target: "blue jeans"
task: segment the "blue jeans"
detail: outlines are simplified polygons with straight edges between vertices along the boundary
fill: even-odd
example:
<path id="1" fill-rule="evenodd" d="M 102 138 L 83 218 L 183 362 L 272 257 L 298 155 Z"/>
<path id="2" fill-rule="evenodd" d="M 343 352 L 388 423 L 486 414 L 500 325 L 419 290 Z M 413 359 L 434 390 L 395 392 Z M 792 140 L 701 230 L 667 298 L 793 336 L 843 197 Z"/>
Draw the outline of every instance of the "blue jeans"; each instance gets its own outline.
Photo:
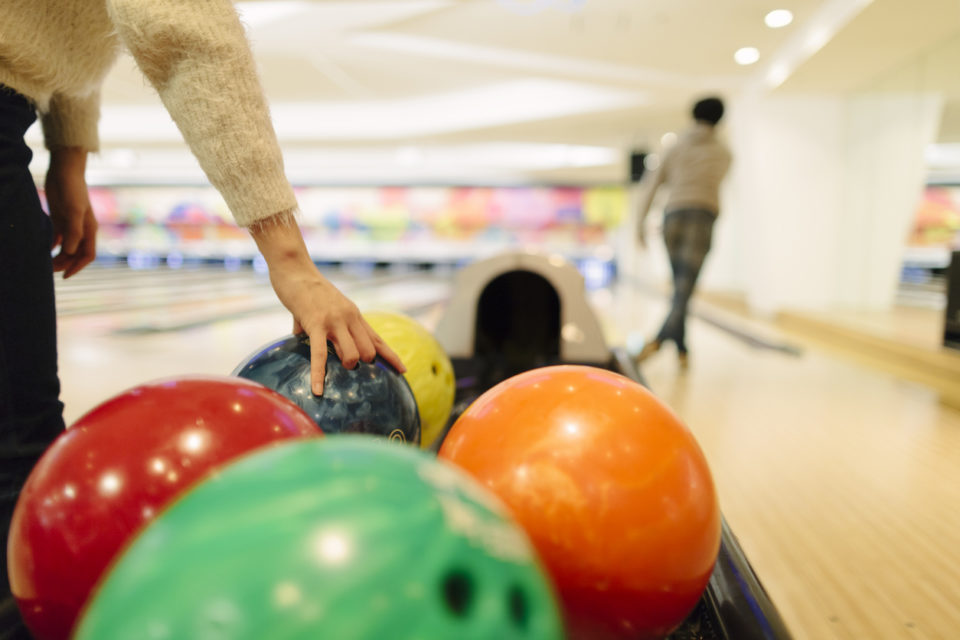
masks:
<path id="1" fill-rule="evenodd" d="M 711 246 L 713 225 L 716 218 L 715 213 L 701 209 L 679 209 L 667 212 L 664 219 L 663 234 L 672 269 L 674 289 L 671 309 L 656 338 L 657 342 L 674 341 L 680 354 L 685 354 L 687 350 L 685 339 L 685 328 L 689 302 L 705 258 Z"/>
<path id="2" fill-rule="evenodd" d="M 2 532 L 3 580 L 0 595 L 0 640 L 30 638 L 22 628 L 16 608 L 10 598 L 6 567 L 7 531 L 20 489 L 33 466 L 48 446 L 64 429 L 57 365 L 56 318 L 51 251 L 52 227 L 48 216 L 43 212 L 35 185 L 28 168 L 32 153 L 24 141 L 24 134 L 36 118 L 35 110 L 28 100 L 0 85 L 0 528 Z"/>

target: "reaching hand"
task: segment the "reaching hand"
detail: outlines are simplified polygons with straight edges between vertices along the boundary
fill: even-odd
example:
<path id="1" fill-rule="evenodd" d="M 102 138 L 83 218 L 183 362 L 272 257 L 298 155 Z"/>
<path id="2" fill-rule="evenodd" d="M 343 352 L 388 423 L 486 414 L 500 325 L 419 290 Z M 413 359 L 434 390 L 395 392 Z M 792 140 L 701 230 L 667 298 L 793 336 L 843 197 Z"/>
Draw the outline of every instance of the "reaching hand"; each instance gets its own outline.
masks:
<path id="1" fill-rule="evenodd" d="M 298 227 L 292 222 L 288 224 L 281 223 L 253 230 L 254 237 L 269 266 L 271 283 L 280 301 L 293 314 L 295 334 L 304 330 L 311 339 L 311 387 L 316 395 L 322 395 L 327 356 L 327 339 L 332 342 L 339 358 L 346 368 L 353 368 L 359 360 L 370 362 L 379 354 L 402 373 L 406 370 L 398 356 L 367 323 L 354 303 L 347 298 L 319 272 L 307 253 Z"/>
<path id="2" fill-rule="evenodd" d="M 372 363 L 378 353 L 402 373 L 405 369 L 399 358 L 368 324 L 354 303 L 347 298 L 311 264 L 307 267 L 296 269 L 272 269 L 270 276 L 273 287 L 279 299 L 294 316 L 294 333 L 306 332 L 311 338 L 311 386 L 316 395 L 322 395 L 327 357 L 327 339 L 332 342 L 340 360 L 347 369 L 353 368 L 359 360 Z"/>
<path id="3" fill-rule="evenodd" d="M 93 212 L 85 179 L 86 150 L 74 148 L 53 149 L 45 183 L 46 195 L 54 231 L 52 249 L 59 246 L 60 250 L 53 260 L 54 271 L 64 271 L 64 278 L 71 277 L 93 261 L 96 256 L 96 238 L 98 225 Z"/>

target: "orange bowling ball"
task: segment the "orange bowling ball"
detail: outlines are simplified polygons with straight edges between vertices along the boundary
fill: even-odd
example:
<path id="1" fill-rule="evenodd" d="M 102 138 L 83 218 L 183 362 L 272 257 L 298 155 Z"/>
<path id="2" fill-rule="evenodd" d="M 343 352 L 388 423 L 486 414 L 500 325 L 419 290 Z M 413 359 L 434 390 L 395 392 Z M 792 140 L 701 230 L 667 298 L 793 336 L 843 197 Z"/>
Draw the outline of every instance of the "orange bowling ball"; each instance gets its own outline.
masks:
<path id="1" fill-rule="evenodd" d="M 438 454 L 467 470 L 503 499 L 534 542 L 562 597 L 571 637 L 594 640 L 613 638 L 661 638 L 675 629 L 694 608 L 708 581 L 719 551 L 721 519 L 714 484 L 703 454 L 692 434 L 662 402 L 636 382 L 607 370 L 583 366 L 555 366 L 531 370 L 504 381 L 486 392 L 460 416 Z"/>

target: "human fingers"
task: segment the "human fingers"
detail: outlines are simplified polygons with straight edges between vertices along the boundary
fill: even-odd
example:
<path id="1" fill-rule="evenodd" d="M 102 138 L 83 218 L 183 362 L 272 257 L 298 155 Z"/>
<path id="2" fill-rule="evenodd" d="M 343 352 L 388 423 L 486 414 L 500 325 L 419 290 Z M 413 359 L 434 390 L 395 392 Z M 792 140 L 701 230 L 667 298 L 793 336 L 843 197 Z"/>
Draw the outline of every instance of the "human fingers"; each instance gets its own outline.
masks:
<path id="1" fill-rule="evenodd" d="M 401 373 L 405 373 L 407 369 L 397 354 L 379 335 L 369 324 L 365 319 L 361 319 L 364 325 L 378 354 L 386 361 Z"/>
<path id="2" fill-rule="evenodd" d="M 310 336 L 311 356 L 311 388 L 314 395 L 321 396 L 324 388 L 324 380 L 326 371 L 327 355 L 327 345 L 326 336 L 318 334 Z"/>

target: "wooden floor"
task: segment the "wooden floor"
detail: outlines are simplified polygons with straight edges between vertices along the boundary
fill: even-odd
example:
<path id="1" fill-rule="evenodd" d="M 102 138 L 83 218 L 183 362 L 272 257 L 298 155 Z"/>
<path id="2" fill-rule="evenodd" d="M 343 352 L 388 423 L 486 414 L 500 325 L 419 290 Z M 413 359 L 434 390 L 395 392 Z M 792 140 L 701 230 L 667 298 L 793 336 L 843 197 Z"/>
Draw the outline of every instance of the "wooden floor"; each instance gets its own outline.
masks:
<path id="1" fill-rule="evenodd" d="M 690 326 L 691 369 L 686 375 L 678 373 L 673 352 L 660 353 L 644 369 L 653 390 L 673 405 L 698 436 L 719 484 L 722 510 L 796 638 L 821 639 L 909 638 L 944 639 L 960 637 L 960 415 L 941 404 L 935 391 L 807 346 L 801 358 L 750 346 L 701 321 Z M 786 338 L 771 327 L 757 322 L 742 324 L 775 343 Z M 651 332 L 661 317 L 655 312 L 638 323 Z M 700 311 L 720 312 L 700 304 Z"/>
<path id="2" fill-rule="evenodd" d="M 937 352 L 942 349 L 945 315 L 944 309 L 940 308 L 899 306 L 891 311 L 846 311 L 816 314 L 820 319 L 827 320 L 847 328 L 881 338 L 892 340 L 921 349 Z"/>
<path id="3" fill-rule="evenodd" d="M 762 322 L 731 315 L 701 304 L 703 319 L 690 320 L 691 369 L 680 374 L 673 352 L 666 348 L 643 368 L 649 383 L 692 427 L 707 455 L 719 486 L 722 510 L 796 639 L 816 640 L 909 638 L 952 639 L 960 636 L 960 413 L 945 407 L 931 388 L 836 356 L 821 345 L 805 345 Z M 191 373 L 227 373 L 252 349 L 288 331 L 289 320 L 273 302 L 265 280 L 215 271 L 187 277 L 95 271 L 61 287 L 61 368 L 68 421 L 125 387 L 154 378 Z M 635 345 L 656 327 L 666 307 L 658 296 L 625 285 L 591 294 L 611 344 Z M 362 278 L 346 275 L 337 280 L 363 308 L 396 308 L 417 303 L 425 323 L 436 322 L 449 278 L 387 279 L 365 288 Z M 779 347 L 791 341 L 804 350 L 801 356 Z M 115 295 L 117 277 L 128 295 Z"/>

